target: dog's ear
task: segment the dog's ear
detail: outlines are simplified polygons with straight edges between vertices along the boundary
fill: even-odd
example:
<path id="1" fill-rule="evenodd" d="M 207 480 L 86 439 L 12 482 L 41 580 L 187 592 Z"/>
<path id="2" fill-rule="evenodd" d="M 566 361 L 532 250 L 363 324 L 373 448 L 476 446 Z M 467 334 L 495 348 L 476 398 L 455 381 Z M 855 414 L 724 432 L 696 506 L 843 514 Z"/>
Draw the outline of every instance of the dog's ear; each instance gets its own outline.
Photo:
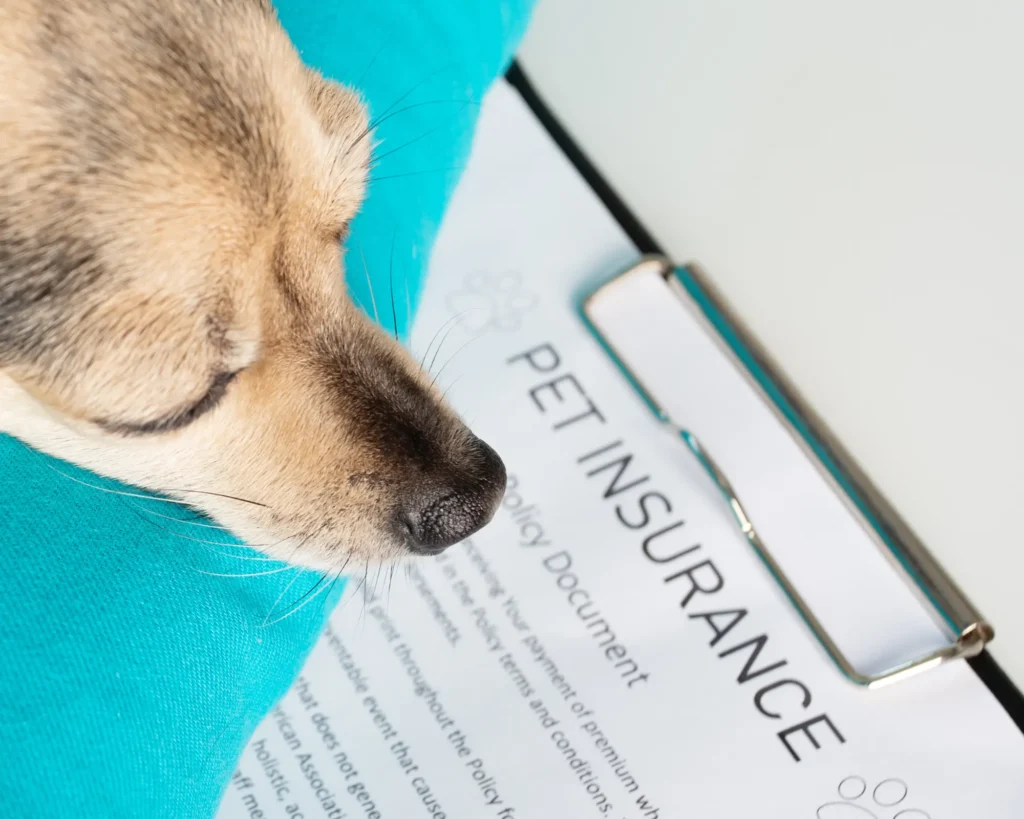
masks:
<path id="1" fill-rule="evenodd" d="M 339 83 L 326 79 L 314 69 L 307 68 L 306 72 L 310 102 L 317 115 L 325 134 L 332 138 L 357 136 L 367 129 L 365 106 L 359 95 L 353 90 Z M 361 138 L 367 139 L 368 133 Z"/>
<path id="2" fill-rule="evenodd" d="M 339 237 L 344 238 L 349 223 L 362 202 L 370 161 L 372 130 L 363 101 L 354 90 L 325 78 L 315 70 L 306 68 L 307 91 L 310 105 L 319 123 L 325 142 L 323 177 L 328 186 L 327 197 L 331 213 L 329 217 Z"/>

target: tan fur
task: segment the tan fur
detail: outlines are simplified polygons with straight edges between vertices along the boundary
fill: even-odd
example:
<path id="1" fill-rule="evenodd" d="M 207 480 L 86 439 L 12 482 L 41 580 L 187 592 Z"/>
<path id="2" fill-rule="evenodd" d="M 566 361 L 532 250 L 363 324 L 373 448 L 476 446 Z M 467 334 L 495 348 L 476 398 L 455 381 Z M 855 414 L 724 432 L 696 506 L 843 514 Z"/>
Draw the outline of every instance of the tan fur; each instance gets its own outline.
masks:
<path id="1" fill-rule="evenodd" d="M 331 570 L 350 558 L 390 557 L 407 551 L 409 539 L 394 522 L 397 509 L 452 511 L 453 497 L 476 517 L 466 532 L 489 519 L 504 485 L 504 470 L 459 421 L 403 350 L 357 311 L 344 292 L 339 240 L 362 201 L 370 152 L 366 113 L 356 95 L 305 68 L 264 0 L 4 0 L 0 22 L 0 427 L 37 448 L 113 477 L 186 500 L 268 553 Z M 178 423 L 221 376 L 238 373 L 214 407 L 188 423 Z"/>

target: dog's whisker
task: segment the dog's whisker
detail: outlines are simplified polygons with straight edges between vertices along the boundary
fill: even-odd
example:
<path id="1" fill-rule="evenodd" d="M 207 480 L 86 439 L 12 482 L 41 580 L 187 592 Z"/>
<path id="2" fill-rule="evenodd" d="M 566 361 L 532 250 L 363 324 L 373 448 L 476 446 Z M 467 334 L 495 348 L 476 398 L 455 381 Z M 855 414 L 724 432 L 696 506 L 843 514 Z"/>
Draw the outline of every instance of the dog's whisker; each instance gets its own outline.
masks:
<path id="1" fill-rule="evenodd" d="M 293 550 L 289 555 L 288 560 L 290 561 L 294 558 L 295 554 L 299 551 L 312 536 L 312 534 L 308 534 L 297 542 Z"/>
<path id="2" fill-rule="evenodd" d="M 417 90 L 429 81 L 445 71 L 455 67 L 456 63 L 453 61 L 442 65 L 424 76 L 392 102 L 382 111 L 380 116 L 386 115 L 390 111 L 400 104 Z"/>
<path id="3" fill-rule="evenodd" d="M 449 318 L 446 322 L 441 325 L 435 332 L 424 351 L 419 363 L 421 371 L 426 372 L 425 367 L 426 358 L 429 354 L 434 344 L 440 335 L 455 318 Z"/>
<path id="4" fill-rule="evenodd" d="M 376 590 L 376 581 L 371 585 L 368 578 L 366 591 L 367 599 L 367 603 L 376 603 L 377 599 Z M 377 567 L 377 571 L 373 578 L 379 577 L 379 567 Z"/>
<path id="5" fill-rule="evenodd" d="M 264 508 L 269 508 L 267 504 L 232 495 L 204 490 L 192 489 L 171 488 L 165 491 L 172 493 L 198 494 L 236 501 Z"/>
<path id="6" fill-rule="evenodd" d="M 262 626 L 267 627 L 275 625 L 292 616 L 318 597 L 325 590 L 330 588 L 331 584 L 322 587 L 322 585 L 329 575 L 324 573 L 311 588 L 305 592 L 301 598 L 293 604 L 279 617 L 272 620 L 265 620 Z"/>
<path id="7" fill-rule="evenodd" d="M 394 338 L 397 342 L 399 338 L 397 319 L 397 313 L 395 304 L 394 287 L 394 257 L 398 228 L 396 224 L 391 244 L 389 268 L 390 296 L 393 319 Z"/>
<path id="8" fill-rule="evenodd" d="M 322 573 L 319 577 L 315 584 L 309 589 L 297 600 L 292 604 L 293 606 L 298 604 L 309 597 L 326 579 L 331 573 Z"/>
<path id="9" fill-rule="evenodd" d="M 209 576 L 215 577 L 239 579 L 266 576 L 277 574 L 287 571 L 300 571 L 297 567 L 290 565 L 286 565 L 281 567 L 261 572 L 239 573 L 220 573 L 210 572 L 199 569 L 195 569 L 198 573 Z"/>
<path id="10" fill-rule="evenodd" d="M 357 242 L 358 248 L 364 269 L 372 304 L 374 319 L 377 324 L 379 324 L 379 316 L 371 278 L 361 242 Z"/>
<path id="11" fill-rule="evenodd" d="M 24 444 L 24 449 L 45 466 L 68 480 L 96 491 L 117 496 L 166 503 L 192 508 L 187 501 L 151 494 L 146 494 L 139 492 L 130 492 L 97 485 L 80 479 L 66 473 L 52 464 L 40 453 Z M 165 490 L 170 493 L 192 493 L 208 495 L 250 504 L 266 508 L 265 504 L 231 495 L 201 490 L 172 488 Z"/>
<path id="12" fill-rule="evenodd" d="M 365 617 L 367 605 L 370 601 L 368 599 L 366 585 L 368 577 L 369 563 L 368 561 L 364 563 L 364 573 L 359 585 L 356 590 L 356 594 L 361 593 L 363 605 L 360 610 L 360 614 L 357 623 L 361 625 L 365 625 Z"/>
<path id="13" fill-rule="evenodd" d="M 177 517 L 173 515 L 166 515 L 143 507 L 125 500 L 124 503 L 142 513 L 158 518 L 181 523 L 200 528 L 211 529 L 228 533 L 229 529 L 213 522 L 207 523 L 202 522 L 197 518 L 193 519 Z M 225 546 L 234 546 L 240 548 L 248 548 L 241 544 L 234 544 L 224 543 Z"/>
<path id="14" fill-rule="evenodd" d="M 149 525 L 176 537 L 200 544 L 248 550 L 259 549 L 273 549 L 294 538 L 298 537 L 300 533 L 289 535 L 276 542 L 268 544 L 250 544 L 242 542 L 235 543 L 202 539 L 178 532 L 146 519 L 144 515 L 150 515 L 166 520 L 200 526 L 201 524 L 148 510 L 128 501 L 121 501 L 128 507 L 130 511 Z M 280 558 L 265 556 L 254 556 L 240 555 L 228 552 L 216 552 L 220 554 L 237 559 L 246 560 L 276 561 Z M 231 536 L 230 531 L 223 527 L 213 525 L 209 526 Z"/>
<path id="15" fill-rule="evenodd" d="M 373 66 L 389 44 L 389 41 L 385 40 L 378 49 L 358 79 L 353 86 L 357 91 L 365 80 Z"/>
<path id="16" fill-rule="evenodd" d="M 468 308 L 451 317 L 445 322 L 441 326 L 435 333 L 427 347 L 420 362 L 420 367 L 423 371 L 426 358 L 438 337 L 447 328 L 455 322 L 460 322 L 465 315 L 471 312 L 485 311 L 485 308 Z M 431 366 L 436 358 L 435 352 L 435 359 L 432 359 Z M 429 368 L 427 368 L 426 372 L 429 372 Z M 441 345 L 445 342 L 442 340 Z M 445 338 L 448 338 L 446 333 Z"/>
<path id="17" fill-rule="evenodd" d="M 412 318 L 411 297 L 409 287 L 409 280 L 407 277 L 404 281 L 405 301 L 406 310 L 405 319 L 407 333 L 411 333 Z"/>
<path id="18" fill-rule="evenodd" d="M 448 172 L 464 171 L 464 165 L 455 166 L 408 172 L 378 176 L 373 176 L 368 179 L 369 182 L 377 182 L 421 175 Z"/>
<path id="19" fill-rule="evenodd" d="M 328 598 L 335 585 L 342 575 L 340 573 L 336 573 L 333 578 L 327 590 Z"/>
<path id="20" fill-rule="evenodd" d="M 380 579 L 381 574 L 384 569 L 384 565 L 378 565 L 376 573 L 374 579 L 373 591 L 373 595 L 375 599 L 378 597 L 377 592 L 377 586 Z"/>
<path id="21" fill-rule="evenodd" d="M 26 445 L 25 449 L 38 459 L 45 466 L 69 481 L 102 493 L 123 497 L 135 498 L 143 500 L 164 502 L 188 507 L 187 502 L 171 498 L 167 498 L 148 494 L 128 492 L 107 487 L 99 486 L 75 477 L 64 472 L 51 464 L 40 454 Z"/>
<path id="22" fill-rule="evenodd" d="M 341 566 L 337 571 L 337 575 L 340 576 L 343 574 L 347 566 L 352 559 L 352 555 L 350 552 Z"/>
<path id="23" fill-rule="evenodd" d="M 263 621 L 264 625 L 276 609 L 280 602 L 301 575 L 305 573 L 305 572 L 297 567 L 293 567 L 296 571 L 295 575 L 283 589 L 275 600 L 268 612 Z M 308 538 L 307 536 L 299 545 L 301 546 Z"/>
<path id="24" fill-rule="evenodd" d="M 380 154 L 374 154 L 372 158 L 373 167 L 377 167 L 382 160 L 406 148 L 411 146 L 444 128 L 449 127 L 450 123 L 443 123 L 424 132 L 418 136 L 398 146 Z"/>
<path id="25" fill-rule="evenodd" d="M 219 551 L 211 548 L 210 551 L 215 554 L 236 560 L 262 562 L 268 563 L 271 562 L 281 562 L 279 558 L 264 556 L 260 556 L 240 555 L 228 552 Z M 201 540 L 197 542 L 203 543 Z"/>
<path id="26" fill-rule="evenodd" d="M 454 359 L 467 347 L 472 343 L 478 339 L 474 337 L 465 342 L 445 363 L 435 375 L 432 382 L 431 387 L 435 384 L 443 372 Z"/>
<path id="27" fill-rule="evenodd" d="M 214 573 L 196 569 L 199 573 L 214 576 L 232 578 L 237 578 L 256 577 L 276 574 L 290 570 L 294 570 L 302 574 L 305 570 L 291 563 L 291 557 L 279 568 L 265 572 L 243 573 Z M 211 549 L 211 551 L 229 558 L 253 561 L 278 562 L 282 562 L 280 558 L 276 558 L 267 556 L 246 556 L 223 552 L 216 551 Z M 292 555 L 303 545 L 310 539 L 308 535 L 299 541 Z M 292 583 L 289 583 L 284 592 L 282 592 L 275 602 L 275 607 Z M 286 538 L 271 546 L 277 546 L 292 538 Z M 194 540 L 191 537 L 185 539 Z M 203 541 L 197 541 L 196 542 L 203 543 Z M 218 545 L 227 545 L 225 544 L 215 544 Z"/>
<path id="28" fill-rule="evenodd" d="M 359 583 L 351 586 L 346 592 L 345 598 L 338 609 L 341 611 L 347 610 L 347 608 L 350 604 L 352 599 L 358 596 L 360 589 Z M 338 572 L 339 577 L 342 574 L 349 563 L 355 555 L 350 554 L 347 558 L 341 569 Z"/>
<path id="29" fill-rule="evenodd" d="M 452 325 L 445 333 L 437 347 L 426 370 L 428 374 L 431 372 L 439 354 L 444 345 L 445 342 L 450 334 L 455 328 L 456 325 Z"/>
<path id="30" fill-rule="evenodd" d="M 441 396 L 442 400 L 446 399 L 450 391 L 454 386 L 464 376 L 460 375 L 449 384 L 443 391 Z"/>
<path id="31" fill-rule="evenodd" d="M 425 106 L 445 104 L 462 104 L 466 106 L 479 105 L 477 101 L 461 99 L 442 99 L 426 101 L 409 105 L 394 111 L 387 112 L 369 123 L 363 131 L 353 139 L 344 152 L 339 154 L 338 162 L 348 157 L 351 153 L 361 142 L 372 134 L 377 127 L 388 120 L 403 113 Z"/>
<path id="32" fill-rule="evenodd" d="M 401 114 L 424 107 L 439 105 L 461 105 L 465 108 L 470 107 L 480 107 L 480 102 L 470 99 L 456 99 L 448 98 L 446 99 L 438 99 L 428 100 L 410 104 L 394 110 L 387 110 L 368 124 L 367 130 L 371 132 L 388 120 Z"/>
<path id="33" fill-rule="evenodd" d="M 235 726 L 236 722 L 243 714 L 246 708 L 244 701 L 241 706 L 232 713 L 217 736 L 211 743 L 204 764 L 209 764 L 212 760 L 215 752 L 229 730 Z"/>
<path id="34" fill-rule="evenodd" d="M 368 559 L 364 565 L 364 576 L 362 585 L 364 605 L 363 604 L 362 617 L 365 618 L 368 606 L 375 602 L 375 598 L 370 590 L 368 585 L 369 579 L 369 561 Z"/>
<path id="35" fill-rule="evenodd" d="M 177 532 L 173 530 L 146 519 L 140 512 L 130 509 L 130 511 L 150 526 L 180 539 L 204 545 L 225 547 L 233 544 L 197 538 Z M 263 556 L 254 556 L 238 555 L 228 552 L 215 552 L 218 554 L 242 560 L 271 561 L 279 561 L 278 558 Z M 271 544 L 252 544 L 249 548 L 257 549 L 266 548 L 273 548 L 290 539 L 286 537 L 277 543 Z"/>
<path id="36" fill-rule="evenodd" d="M 370 591 L 366 586 L 370 578 L 370 562 L 368 559 L 362 566 L 362 577 L 356 590 L 361 594 L 362 600 L 362 609 L 359 613 L 359 620 L 367 614 L 367 605 L 371 602 Z"/>

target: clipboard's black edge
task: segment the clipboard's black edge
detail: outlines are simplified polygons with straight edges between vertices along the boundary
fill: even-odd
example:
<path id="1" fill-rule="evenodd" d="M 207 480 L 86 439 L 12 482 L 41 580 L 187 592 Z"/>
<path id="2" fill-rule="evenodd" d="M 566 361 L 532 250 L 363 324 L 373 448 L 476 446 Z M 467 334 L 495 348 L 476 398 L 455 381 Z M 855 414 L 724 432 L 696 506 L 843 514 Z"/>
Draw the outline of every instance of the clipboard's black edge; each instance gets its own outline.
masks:
<path id="1" fill-rule="evenodd" d="M 516 90 L 565 155 L 570 160 L 641 253 L 665 255 L 653 237 L 629 209 L 549 109 L 526 76 L 518 61 L 513 60 L 504 77 Z"/>
<path id="2" fill-rule="evenodd" d="M 528 78 L 518 60 L 513 60 L 504 77 L 520 95 L 535 116 L 636 246 L 640 253 L 666 255 L 652 235 L 626 205 L 550 110 Z M 967 661 L 978 676 L 991 692 L 1020 730 L 1024 734 L 1024 694 L 1017 688 L 988 651 L 983 651 L 980 655 Z"/>

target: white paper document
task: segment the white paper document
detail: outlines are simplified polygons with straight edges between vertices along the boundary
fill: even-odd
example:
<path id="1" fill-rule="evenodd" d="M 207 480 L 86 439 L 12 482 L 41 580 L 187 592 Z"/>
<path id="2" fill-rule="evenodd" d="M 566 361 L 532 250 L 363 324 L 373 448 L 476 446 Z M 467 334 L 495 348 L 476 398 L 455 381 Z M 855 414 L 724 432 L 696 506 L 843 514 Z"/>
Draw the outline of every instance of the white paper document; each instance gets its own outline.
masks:
<path id="1" fill-rule="evenodd" d="M 476 433 L 499 451 L 509 470 L 508 492 L 491 526 L 445 555 L 354 580 L 295 686 L 257 730 L 224 797 L 220 819 L 746 819 L 1020 819 L 1024 814 L 1024 736 L 968 664 L 959 662 L 878 691 L 864 691 L 842 678 L 734 525 L 722 501 L 686 450 L 657 424 L 579 318 L 580 298 L 636 259 L 638 251 L 511 87 L 501 84 L 485 102 L 474 154 L 442 229 L 412 343 L 418 354 L 434 355 L 451 400 Z M 832 513 L 805 522 L 838 549 L 833 560 L 796 537 L 765 538 L 857 664 L 868 671 L 941 641 L 943 636 L 868 541 L 861 544 Z M 670 385 L 658 396 L 721 440 L 728 472 L 743 469 L 742 449 L 769 457 L 774 433 L 747 414 L 761 412 L 736 393 L 718 351 L 638 300 L 622 309 L 652 378 Z M 775 507 L 799 510 L 804 476 L 754 472 L 749 479 L 789 487 L 800 496 L 751 512 L 770 530 Z M 739 429 L 736 450 L 729 451 L 729 426 Z"/>

